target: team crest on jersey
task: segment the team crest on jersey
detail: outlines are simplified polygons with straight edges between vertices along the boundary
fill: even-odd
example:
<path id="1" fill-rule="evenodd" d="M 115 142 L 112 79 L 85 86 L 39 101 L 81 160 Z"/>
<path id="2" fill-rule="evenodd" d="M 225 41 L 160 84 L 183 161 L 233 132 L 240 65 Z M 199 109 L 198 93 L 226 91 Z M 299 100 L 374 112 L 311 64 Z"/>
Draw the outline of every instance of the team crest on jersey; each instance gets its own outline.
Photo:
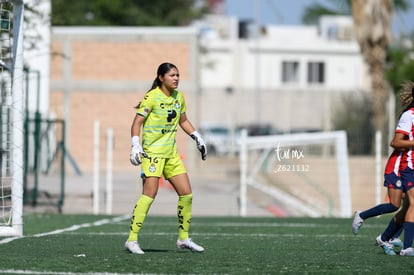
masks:
<path id="1" fill-rule="evenodd" d="M 398 180 L 396 183 L 397 188 L 398 187 L 401 187 L 401 180 Z"/>
<path id="2" fill-rule="evenodd" d="M 149 108 L 145 107 L 144 110 L 144 111 L 147 115 L 150 111 Z"/>
<path id="3" fill-rule="evenodd" d="M 149 168 L 149 170 L 151 173 L 155 173 L 156 172 L 156 168 L 154 164 L 151 164 Z"/>
<path id="4" fill-rule="evenodd" d="M 181 107 L 181 106 L 178 100 L 176 100 L 174 104 L 174 108 L 176 109 L 180 109 Z"/>

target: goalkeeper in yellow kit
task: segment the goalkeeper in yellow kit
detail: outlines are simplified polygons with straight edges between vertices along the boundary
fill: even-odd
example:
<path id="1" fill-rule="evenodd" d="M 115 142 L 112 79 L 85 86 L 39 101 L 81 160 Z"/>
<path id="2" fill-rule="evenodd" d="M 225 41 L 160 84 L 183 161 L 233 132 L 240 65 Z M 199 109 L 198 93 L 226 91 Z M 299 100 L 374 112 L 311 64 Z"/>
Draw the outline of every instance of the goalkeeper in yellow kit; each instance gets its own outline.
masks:
<path id="1" fill-rule="evenodd" d="M 187 117 L 185 100 L 181 92 L 176 90 L 179 83 L 179 72 L 177 67 L 170 63 L 162 63 L 158 68 L 156 77 L 151 88 L 145 95 L 142 101 L 136 106 L 137 110 L 131 128 L 132 148 L 131 146 L 130 160 L 133 165 L 142 165 L 143 188 L 142 193 L 134 208 L 130 228 L 129 236 L 124 247 L 130 252 L 136 254 L 145 254 L 138 244 L 138 236 L 149 209 L 157 194 L 159 180 L 162 175 L 170 182 L 179 196 L 177 209 L 178 223 L 178 232 L 177 247 L 201 253 L 205 249 L 194 242 L 189 237 L 189 231 L 192 215 L 192 192 L 187 172 L 177 151 L 176 144 L 176 133 L 179 125 L 184 131 L 194 139 L 201 154 L 201 158 L 205 161 L 207 153 L 205 143 L 201 136 L 195 129 Z M 142 134 L 142 146 L 140 139 Z"/>

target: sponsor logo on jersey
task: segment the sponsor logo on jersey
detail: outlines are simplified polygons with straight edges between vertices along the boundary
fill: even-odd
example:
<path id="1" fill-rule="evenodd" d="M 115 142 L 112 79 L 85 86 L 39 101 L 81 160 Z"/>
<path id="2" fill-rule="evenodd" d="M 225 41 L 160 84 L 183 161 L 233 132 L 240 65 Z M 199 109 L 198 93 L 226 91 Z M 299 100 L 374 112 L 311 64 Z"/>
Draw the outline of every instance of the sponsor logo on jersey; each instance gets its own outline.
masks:
<path id="1" fill-rule="evenodd" d="M 163 129 L 161 130 L 162 134 L 164 134 L 172 132 L 177 132 L 177 129 Z"/>
<path id="2" fill-rule="evenodd" d="M 181 107 L 181 106 L 178 100 L 176 100 L 174 104 L 174 108 L 176 109 L 180 109 Z"/>
<path id="3" fill-rule="evenodd" d="M 160 108 L 162 109 L 166 108 L 170 106 L 173 106 L 173 103 L 160 103 Z"/>

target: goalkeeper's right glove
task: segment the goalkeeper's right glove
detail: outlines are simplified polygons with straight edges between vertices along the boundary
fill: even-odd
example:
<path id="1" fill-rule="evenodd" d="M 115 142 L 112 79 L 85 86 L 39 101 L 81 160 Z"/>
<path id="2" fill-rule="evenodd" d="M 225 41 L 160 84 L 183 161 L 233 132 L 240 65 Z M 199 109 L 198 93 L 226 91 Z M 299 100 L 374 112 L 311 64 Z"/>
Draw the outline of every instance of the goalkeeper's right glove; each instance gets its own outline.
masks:
<path id="1" fill-rule="evenodd" d="M 143 157 L 147 157 L 147 155 L 143 150 L 142 145 L 141 147 L 140 141 L 138 136 L 133 136 L 132 139 L 132 145 L 130 155 L 130 160 L 133 165 L 139 165 L 142 163 L 141 156 L 142 155 Z"/>

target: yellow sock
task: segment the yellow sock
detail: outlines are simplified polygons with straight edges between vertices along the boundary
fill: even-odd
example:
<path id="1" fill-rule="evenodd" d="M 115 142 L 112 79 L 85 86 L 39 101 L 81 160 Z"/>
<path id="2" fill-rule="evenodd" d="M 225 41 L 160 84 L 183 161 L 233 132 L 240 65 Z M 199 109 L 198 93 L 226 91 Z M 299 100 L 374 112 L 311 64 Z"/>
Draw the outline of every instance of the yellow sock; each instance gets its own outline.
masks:
<path id="1" fill-rule="evenodd" d="M 192 214 L 192 194 L 187 194 L 189 195 L 179 196 L 177 209 L 177 213 L 179 225 L 178 230 L 179 235 L 179 239 L 182 240 L 188 239 L 189 235 L 189 231 L 191 222 Z"/>
<path id="2" fill-rule="evenodd" d="M 133 213 L 130 226 L 130 231 L 128 241 L 137 241 L 139 232 L 143 224 L 149 209 L 154 199 L 148 196 L 144 195 L 142 195 L 137 202 L 133 211 Z"/>

